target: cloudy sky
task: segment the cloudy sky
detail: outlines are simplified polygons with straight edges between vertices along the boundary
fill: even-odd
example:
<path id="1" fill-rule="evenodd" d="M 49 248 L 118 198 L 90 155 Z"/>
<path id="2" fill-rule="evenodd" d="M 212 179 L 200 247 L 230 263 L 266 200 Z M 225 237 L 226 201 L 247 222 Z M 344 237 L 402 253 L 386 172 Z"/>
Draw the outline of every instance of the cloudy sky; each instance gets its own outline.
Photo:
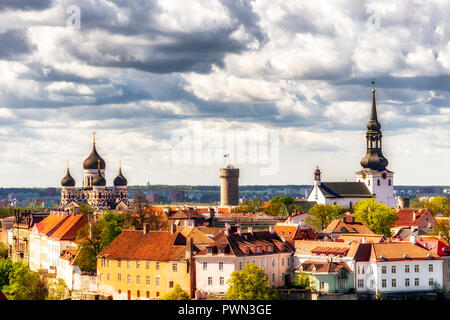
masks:
<path id="1" fill-rule="evenodd" d="M 165 184 L 218 185 L 218 168 L 229 161 L 241 168 L 241 184 L 311 184 L 315 166 L 319 164 L 325 181 L 353 181 L 365 151 L 364 132 L 369 116 L 371 101 L 371 80 L 375 78 L 379 120 L 382 126 L 384 154 L 389 161 L 389 169 L 395 172 L 395 184 L 448 185 L 450 180 L 450 18 L 450 2 L 445 0 L 402 1 L 396 4 L 386 1 L 289 1 L 259 0 L 255 1 L 97 0 L 0 0 L 0 186 L 59 186 L 69 159 L 71 171 L 79 187 L 82 174 L 82 163 L 90 151 L 95 130 L 98 150 L 107 163 L 107 182 L 111 184 L 121 159 L 129 184 Z M 229 160 L 222 158 L 225 153 L 230 154 Z"/>

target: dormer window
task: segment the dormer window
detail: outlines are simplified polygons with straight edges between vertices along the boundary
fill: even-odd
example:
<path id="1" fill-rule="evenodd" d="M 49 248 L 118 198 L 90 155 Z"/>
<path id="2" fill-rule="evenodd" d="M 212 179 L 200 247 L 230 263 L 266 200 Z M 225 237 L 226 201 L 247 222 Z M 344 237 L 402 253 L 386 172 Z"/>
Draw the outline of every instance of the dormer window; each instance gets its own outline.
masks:
<path id="1" fill-rule="evenodd" d="M 212 247 L 208 247 L 207 250 L 208 250 L 208 254 L 212 254 Z"/>
<path id="2" fill-rule="evenodd" d="M 220 251 L 219 249 L 220 254 L 224 254 L 224 248 L 220 248 Z"/>

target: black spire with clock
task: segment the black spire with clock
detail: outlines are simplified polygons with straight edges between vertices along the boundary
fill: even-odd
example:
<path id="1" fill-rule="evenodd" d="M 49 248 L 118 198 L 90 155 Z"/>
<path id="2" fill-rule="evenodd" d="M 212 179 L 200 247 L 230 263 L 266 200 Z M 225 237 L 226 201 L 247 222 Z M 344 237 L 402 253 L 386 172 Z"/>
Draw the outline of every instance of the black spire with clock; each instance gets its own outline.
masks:
<path id="1" fill-rule="evenodd" d="M 383 156 L 382 151 L 382 139 L 381 126 L 377 119 L 377 112 L 375 98 L 375 89 L 372 89 L 372 104 L 370 120 L 367 126 L 366 139 L 367 144 L 367 148 L 366 155 L 362 159 L 360 163 L 363 168 L 367 169 L 371 169 L 377 171 L 385 171 L 388 164 L 388 160 Z"/>

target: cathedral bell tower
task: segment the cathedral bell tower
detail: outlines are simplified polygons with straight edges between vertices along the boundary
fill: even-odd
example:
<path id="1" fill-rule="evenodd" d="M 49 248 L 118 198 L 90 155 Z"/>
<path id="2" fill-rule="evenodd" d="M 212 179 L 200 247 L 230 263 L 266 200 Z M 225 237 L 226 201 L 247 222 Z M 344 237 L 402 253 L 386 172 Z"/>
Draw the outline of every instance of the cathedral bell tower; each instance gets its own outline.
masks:
<path id="1" fill-rule="evenodd" d="M 387 205 L 392 208 L 395 207 L 395 199 L 393 189 L 393 172 L 386 169 L 389 161 L 382 155 L 382 137 L 381 126 L 377 118 L 377 112 L 375 96 L 375 88 L 372 91 L 372 103 L 370 119 L 367 125 L 366 138 L 366 153 L 360 162 L 363 169 L 356 173 L 356 181 L 360 182 L 364 182 L 370 191 L 374 196 L 376 201 Z"/>

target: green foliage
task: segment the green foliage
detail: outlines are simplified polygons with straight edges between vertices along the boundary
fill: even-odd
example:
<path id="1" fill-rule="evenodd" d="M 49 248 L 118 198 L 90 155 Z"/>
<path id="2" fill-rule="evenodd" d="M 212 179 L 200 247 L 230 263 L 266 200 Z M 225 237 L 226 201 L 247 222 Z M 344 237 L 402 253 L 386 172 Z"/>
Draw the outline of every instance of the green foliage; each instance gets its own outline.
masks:
<path id="1" fill-rule="evenodd" d="M 86 216 L 88 216 L 90 212 L 93 212 L 93 208 L 87 203 L 83 202 L 79 202 L 78 204 L 80 207 L 80 213 Z"/>
<path id="2" fill-rule="evenodd" d="M 270 287 L 267 275 L 264 274 L 264 269 L 258 268 L 256 264 L 252 263 L 247 263 L 244 267 L 242 271 L 233 271 L 230 278 L 227 282 L 229 286 L 227 293 L 227 300 L 270 300 L 277 299 L 277 294 L 276 290 Z"/>
<path id="3" fill-rule="evenodd" d="M 365 225 L 375 233 L 384 235 L 386 237 L 391 237 L 392 235 L 391 229 L 398 217 L 394 210 L 386 205 L 377 202 L 373 199 L 369 199 L 365 200 L 361 200 L 355 204 L 355 215 L 356 221 L 361 222 Z"/>
<path id="4" fill-rule="evenodd" d="M 65 281 L 62 279 L 58 279 L 55 285 L 54 283 L 50 289 L 49 287 L 49 291 L 51 292 L 46 299 L 47 300 L 60 300 L 64 299 L 65 295 L 65 291 L 66 287 Z"/>
<path id="5" fill-rule="evenodd" d="M 291 196 L 285 196 L 281 197 L 277 196 L 273 198 L 272 198 L 269 205 L 265 210 L 265 213 L 269 215 L 276 216 L 289 216 L 294 210 L 295 209 L 294 200 Z"/>
<path id="6" fill-rule="evenodd" d="M 176 284 L 171 292 L 161 297 L 161 300 L 190 300 L 190 296 L 189 295 L 186 291 L 182 290 L 181 286 L 178 284 Z"/>
<path id="7" fill-rule="evenodd" d="M 5 243 L 1 242 L 0 243 L 0 259 L 5 258 L 9 257 L 8 256 L 8 247 Z"/>
<path id="8" fill-rule="evenodd" d="M 78 265 L 82 271 L 86 271 L 95 272 L 97 268 L 97 257 L 98 253 L 111 243 L 122 231 L 122 227 L 127 221 L 126 215 L 111 212 L 107 212 L 102 216 L 101 221 L 93 222 L 80 230 L 76 239 L 83 239 L 80 251 L 77 257 L 77 261 Z"/>
<path id="9" fill-rule="evenodd" d="M 323 230 L 329 223 L 335 219 L 338 219 L 342 217 L 345 211 L 339 204 L 333 205 L 320 204 L 316 204 L 307 212 L 313 217 L 308 217 L 305 221 L 318 230 Z"/>
<path id="10" fill-rule="evenodd" d="M 445 242 L 449 245 L 450 245 L 450 222 L 448 221 L 439 221 L 434 228 L 433 233 L 435 235 L 439 236 Z"/>
<path id="11" fill-rule="evenodd" d="M 46 285 L 37 272 L 31 271 L 29 267 L 20 262 L 11 263 L 3 260 L 10 260 L 8 259 L 2 259 L 0 262 L 0 273 L 1 289 L 9 300 L 44 300 L 48 294 L 48 290 Z"/>
<path id="12" fill-rule="evenodd" d="M 426 208 L 435 216 L 439 213 L 443 215 L 444 216 L 450 216 L 450 211 L 449 202 L 448 198 L 440 196 L 436 196 L 438 197 L 434 197 L 430 200 L 426 198 L 416 198 L 411 201 L 411 207 L 414 208 Z"/>
<path id="13" fill-rule="evenodd" d="M 299 273 L 295 273 L 294 278 L 292 281 L 293 285 L 302 289 L 308 289 L 313 291 L 315 289 L 313 276 L 305 272 L 301 272 Z"/>
<path id="14" fill-rule="evenodd" d="M 262 208 L 265 202 L 261 199 L 246 199 L 243 204 L 238 207 L 234 208 L 232 212 L 235 213 L 253 213 L 260 212 L 263 210 Z"/>

